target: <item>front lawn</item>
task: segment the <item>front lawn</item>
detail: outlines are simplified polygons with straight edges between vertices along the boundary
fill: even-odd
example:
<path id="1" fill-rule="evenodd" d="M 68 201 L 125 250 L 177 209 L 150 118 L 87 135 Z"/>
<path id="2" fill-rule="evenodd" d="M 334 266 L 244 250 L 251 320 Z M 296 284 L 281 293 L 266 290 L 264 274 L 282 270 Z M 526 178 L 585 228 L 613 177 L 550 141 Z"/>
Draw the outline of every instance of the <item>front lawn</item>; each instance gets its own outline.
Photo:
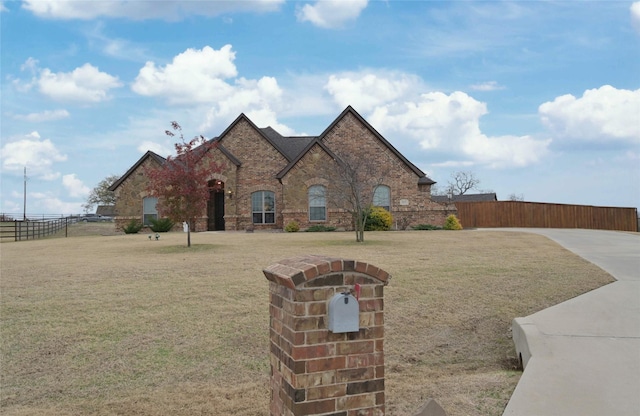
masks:
<path id="1" fill-rule="evenodd" d="M 450 415 L 500 415 L 520 377 L 510 332 L 511 319 L 527 315 L 613 281 L 605 272 L 540 235 L 512 232 L 455 231 L 403 232 L 367 232 L 365 244 L 355 244 L 354 233 L 193 233 L 191 249 L 187 249 L 184 233 L 162 233 L 159 241 L 149 240 L 147 234 L 58 238 L 2 244 L 0 290 L 1 414 L 6 415 L 196 415 L 268 415 L 269 333 L 268 283 L 261 269 L 281 259 L 302 254 L 321 254 L 365 261 L 388 271 L 393 277 L 385 289 L 386 415 L 412 416 L 427 398 L 435 398 Z"/>

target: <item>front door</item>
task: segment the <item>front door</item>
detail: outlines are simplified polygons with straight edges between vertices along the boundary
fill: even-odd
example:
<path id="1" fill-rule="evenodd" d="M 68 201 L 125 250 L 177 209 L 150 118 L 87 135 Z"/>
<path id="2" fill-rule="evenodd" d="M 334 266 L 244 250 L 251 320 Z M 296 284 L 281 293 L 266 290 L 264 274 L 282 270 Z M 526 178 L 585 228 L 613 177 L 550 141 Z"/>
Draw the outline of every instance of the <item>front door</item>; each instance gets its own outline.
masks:
<path id="1" fill-rule="evenodd" d="M 207 209 L 208 220 L 207 229 L 209 231 L 220 231 L 225 229 L 224 216 L 224 184 L 219 181 L 210 181 L 210 194 Z"/>
<path id="2" fill-rule="evenodd" d="M 215 193 L 214 198 L 215 202 L 214 225 L 215 230 L 225 230 L 224 211 L 224 204 L 225 200 L 224 197 L 224 191 L 220 191 Z"/>

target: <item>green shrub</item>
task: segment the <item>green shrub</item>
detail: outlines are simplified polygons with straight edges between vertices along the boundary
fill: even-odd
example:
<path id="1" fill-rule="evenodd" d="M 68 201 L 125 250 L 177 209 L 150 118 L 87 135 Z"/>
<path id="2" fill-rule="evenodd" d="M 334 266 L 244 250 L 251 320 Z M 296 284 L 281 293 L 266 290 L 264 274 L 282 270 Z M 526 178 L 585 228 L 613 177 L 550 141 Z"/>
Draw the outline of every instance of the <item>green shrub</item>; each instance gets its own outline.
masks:
<path id="1" fill-rule="evenodd" d="M 154 219 L 156 218 L 150 218 L 150 224 L 151 222 L 150 229 L 154 232 L 167 232 L 171 230 L 174 226 L 176 224 L 168 218 Z"/>
<path id="2" fill-rule="evenodd" d="M 135 234 L 139 232 L 142 228 L 143 227 L 142 223 L 135 219 L 132 219 L 124 228 L 123 226 L 123 231 L 127 234 Z"/>
<path id="3" fill-rule="evenodd" d="M 306 232 L 329 232 L 334 231 L 337 229 L 335 227 L 320 225 L 315 225 L 306 229 Z"/>
<path id="4" fill-rule="evenodd" d="M 365 231 L 385 231 L 390 230 L 392 225 L 393 219 L 391 213 L 385 209 L 381 207 L 374 206 L 368 211 L 368 215 L 365 224 Z"/>
<path id="5" fill-rule="evenodd" d="M 297 232 L 301 229 L 300 228 L 299 224 L 295 221 L 291 221 L 286 225 L 284 230 L 287 232 Z"/>
<path id="6" fill-rule="evenodd" d="M 442 227 L 429 224 L 418 224 L 420 225 L 412 226 L 412 229 L 417 230 L 442 230 Z"/>
<path id="7" fill-rule="evenodd" d="M 457 217 L 452 214 L 448 216 L 446 220 L 443 228 L 446 230 L 462 230 L 463 228 Z"/>

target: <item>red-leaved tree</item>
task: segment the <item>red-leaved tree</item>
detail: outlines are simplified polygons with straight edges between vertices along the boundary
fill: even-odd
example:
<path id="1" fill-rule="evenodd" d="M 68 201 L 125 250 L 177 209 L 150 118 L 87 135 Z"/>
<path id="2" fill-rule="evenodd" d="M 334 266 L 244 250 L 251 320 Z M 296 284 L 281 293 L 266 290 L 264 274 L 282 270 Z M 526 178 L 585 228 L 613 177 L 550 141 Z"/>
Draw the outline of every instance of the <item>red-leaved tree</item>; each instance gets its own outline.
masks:
<path id="1" fill-rule="evenodd" d="M 191 247 L 191 230 L 195 224 L 195 220 L 205 212 L 209 198 L 209 191 L 208 182 L 213 172 L 219 172 L 222 168 L 205 156 L 211 148 L 215 147 L 215 142 L 206 140 L 202 135 L 194 137 L 191 141 L 186 142 L 183 136 L 181 126 L 174 120 L 171 124 L 173 131 L 166 129 L 165 134 L 172 137 L 179 133 L 180 142 L 175 143 L 176 157 L 169 156 L 161 166 L 147 168 L 146 173 L 149 180 L 147 187 L 149 194 L 158 198 L 157 209 L 160 216 L 179 223 L 188 222 L 187 247 Z"/>

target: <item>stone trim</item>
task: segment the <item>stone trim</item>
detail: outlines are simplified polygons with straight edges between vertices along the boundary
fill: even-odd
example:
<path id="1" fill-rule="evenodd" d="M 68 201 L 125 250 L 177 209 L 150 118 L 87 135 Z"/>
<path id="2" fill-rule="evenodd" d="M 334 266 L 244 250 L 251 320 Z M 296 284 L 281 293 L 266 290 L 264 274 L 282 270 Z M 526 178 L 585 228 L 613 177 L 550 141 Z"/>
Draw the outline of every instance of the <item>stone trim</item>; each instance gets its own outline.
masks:
<path id="1" fill-rule="evenodd" d="M 377 280 L 379 284 L 387 285 L 391 276 L 383 270 L 375 266 L 363 262 L 329 257 L 325 256 L 307 255 L 286 259 L 272 265 L 263 270 L 263 272 L 268 280 L 293 289 L 302 284 L 310 281 L 321 275 L 333 272 L 352 271 L 357 272 Z"/>
<path id="2" fill-rule="evenodd" d="M 304 181 L 304 183 L 308 189 L 312 186 L 316 185 L 320 185 L 324 186 L 328 188 L 330 187 L 330 181 L 326 179 L 318 177 L 315 177 Z"/>

